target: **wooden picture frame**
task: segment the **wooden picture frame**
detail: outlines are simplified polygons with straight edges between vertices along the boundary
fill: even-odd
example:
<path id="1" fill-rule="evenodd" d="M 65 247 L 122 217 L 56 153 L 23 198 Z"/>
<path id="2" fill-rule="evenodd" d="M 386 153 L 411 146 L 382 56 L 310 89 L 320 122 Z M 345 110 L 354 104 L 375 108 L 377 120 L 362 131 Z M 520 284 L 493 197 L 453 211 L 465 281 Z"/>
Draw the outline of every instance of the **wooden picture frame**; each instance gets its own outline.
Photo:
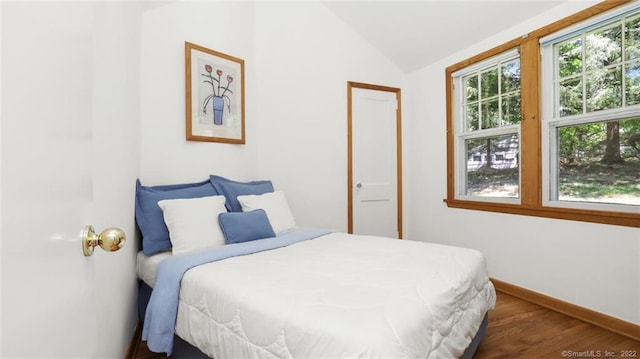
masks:
<path id="1" fill-rule="evenodd" d="M 237 144 L 245 144 L 244 77 L 244 60 L 191 43 L 185 42 L 186 117 L 186 139 L 190 141 L 196 141 L 219 142 Z"/>

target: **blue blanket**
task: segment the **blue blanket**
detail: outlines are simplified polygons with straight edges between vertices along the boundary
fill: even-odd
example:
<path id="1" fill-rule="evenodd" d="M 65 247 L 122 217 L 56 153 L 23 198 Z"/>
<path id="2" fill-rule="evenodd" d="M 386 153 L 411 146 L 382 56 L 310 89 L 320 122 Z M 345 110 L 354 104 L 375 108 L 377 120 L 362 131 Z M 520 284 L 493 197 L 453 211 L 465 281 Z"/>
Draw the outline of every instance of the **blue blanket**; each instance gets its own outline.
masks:
<path id="1" fill-rule="evenodd" d="M 162 261 L 158 266 L 156 281 L 147 307 L 143 329 L 142 339 L 147 341 L 148 348 L 154 352 L 164 352 L 170 355 L 173 348 L 174 329 L 176 324 L 180 285 L 183 274 L 189 269 L 199 265 L 235 256 L 245 255 L 286 246 L 302 241 L 312 239 L 330 233 L 328 230 L 312 229 L 300 229 L 276 237 L 241 243 L 232 244 L 188 254 L 173 256 Z"/>

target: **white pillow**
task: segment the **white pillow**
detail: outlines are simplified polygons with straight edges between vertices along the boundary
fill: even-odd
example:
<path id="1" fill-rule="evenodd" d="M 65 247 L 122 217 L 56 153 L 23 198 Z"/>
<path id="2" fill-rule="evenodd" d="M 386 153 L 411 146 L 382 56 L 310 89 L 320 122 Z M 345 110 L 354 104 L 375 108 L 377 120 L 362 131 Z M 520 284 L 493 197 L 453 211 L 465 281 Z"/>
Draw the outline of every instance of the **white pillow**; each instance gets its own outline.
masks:
<path id="1" fill-rule="evenodd" d="M 247 212 L 258 209 L 263 209 L 266 213 L 270 223 L 276 235 L 296 227 L 296 223 L 293 215 L 289 207 L 283 192 L 281 191 L 276 191 L 258 195 L 248 195 L 238 196 L 237 199 L 241 205 L 243 212 Z"/>
<path id="2" fill-rule="evenodd" d="M 185 253 L 207 247 L 221 246 L 225 244 L 224 237 L 219 225 L 218 216 L 221 213 L 226 212 L 224 196 L 211 196 L 199 198 L 179 199 L 162 200 L 157 203 L 162 210 L 165 223 L 169 231 L 170 240 L 172 244 L 172 253 L 175 254 Z"/>

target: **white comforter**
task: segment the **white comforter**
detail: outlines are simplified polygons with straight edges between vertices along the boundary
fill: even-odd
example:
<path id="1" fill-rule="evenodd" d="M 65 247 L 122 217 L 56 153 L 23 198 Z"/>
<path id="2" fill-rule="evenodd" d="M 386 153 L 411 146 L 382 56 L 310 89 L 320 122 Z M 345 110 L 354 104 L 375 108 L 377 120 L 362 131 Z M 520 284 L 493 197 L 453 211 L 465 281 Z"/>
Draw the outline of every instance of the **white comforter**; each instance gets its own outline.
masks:
<path id="1" fill-rule="evenodd" d="M 286 247 L 250 255 L 231 258 L 193 268 L 184 275 L 181 286 L 176 333 L 208 355 L 219 359 L 238 358 L 452 358 L 461 356 L 478 329 L 485 314 L 495 303 L 495 291 L 488 278 L 484 256 L 475 250 L 412 241 L 334 233 Z"/>

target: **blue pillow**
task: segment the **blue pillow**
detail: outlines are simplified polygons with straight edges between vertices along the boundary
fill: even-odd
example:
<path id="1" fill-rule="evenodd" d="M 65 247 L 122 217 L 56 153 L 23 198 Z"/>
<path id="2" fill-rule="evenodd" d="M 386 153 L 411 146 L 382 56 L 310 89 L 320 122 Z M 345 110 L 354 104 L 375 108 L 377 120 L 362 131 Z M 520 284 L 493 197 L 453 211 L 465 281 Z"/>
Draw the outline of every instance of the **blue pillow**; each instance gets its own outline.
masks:
<path id="1" fill-rule="evenodd" d="M 238 196 L 245 195 L 259 195 L 274 191 L 271 181 L 267 180 L 247 182 L 237 182 L 219 176 L 211 175 L 209 180 L 218 193 L 224 195 L 226 199 L 226 208 L 231 212 L 241 212 L 242 210 L 241 206 L 237 199 Z"/>
<path id="2" fill-rule="evenodd" d="M 269 221 L 265 211 L 261 209 L 245 212 L 235 212 L 221 213 L 218 218 L 221 229 L 224 235 L 226 244 L 239 243 L 261 239 L 274 237 L 276 236 Z"/>
<path id="3" fill-rule="evenodd" d="M 136 182 L 135 218 L 142 235 L 142 246 L 144 254 L 149 255 L 171 248 L 171 244 L 168 230 L 164 221 L 163 213 L 158 204 L 159 200 L 182 198 L 197 198 L 209 196 L 220 195 L 208 180 L 196 183 L 154 186 L 150 187 L 142 186 L 139 179 Z"/>

